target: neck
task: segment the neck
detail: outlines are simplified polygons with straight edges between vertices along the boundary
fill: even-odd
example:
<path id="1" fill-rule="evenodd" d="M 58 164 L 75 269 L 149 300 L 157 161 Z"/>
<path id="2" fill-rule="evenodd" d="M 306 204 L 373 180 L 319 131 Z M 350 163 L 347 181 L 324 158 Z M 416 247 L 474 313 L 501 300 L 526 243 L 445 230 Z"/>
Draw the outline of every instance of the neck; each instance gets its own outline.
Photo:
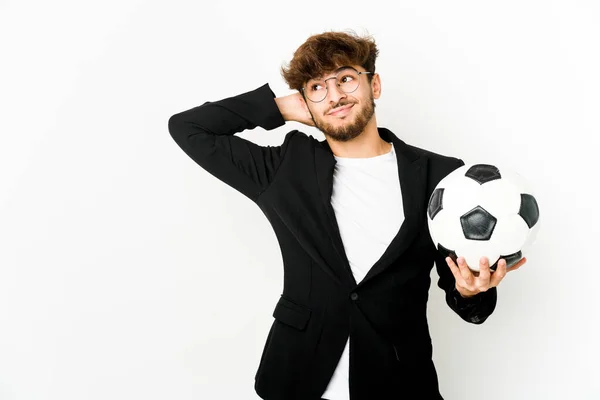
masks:
<path id="1" fill-rule="evenodd" d="M 377 128 L 377 122 L 374 114 L 363 131 L 355 138 L 349 141 L 343 142 L 336 141 L 328 136 L 326 138 L 328 144 L 335 156 L 349 158 L 366 158 L 373 157 L 385 154 L 391 151 L 392 144 L 387 142 L 380 137 Z"/>

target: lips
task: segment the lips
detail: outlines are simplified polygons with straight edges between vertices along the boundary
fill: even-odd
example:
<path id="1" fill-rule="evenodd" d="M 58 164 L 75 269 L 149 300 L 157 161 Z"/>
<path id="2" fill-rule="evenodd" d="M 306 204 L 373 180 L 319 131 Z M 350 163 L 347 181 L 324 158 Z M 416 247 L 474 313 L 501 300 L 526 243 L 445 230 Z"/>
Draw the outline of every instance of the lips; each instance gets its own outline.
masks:
<path id="1" fill-rule="evenodd" d="M 347 112 L 346 110 L 348 110 L 353 107 L 354 104 L 352 103 L 353 104 L 348 104 L 337 108 L 329 112 L 328 115 L 332 115 L 335 116 L 343 114 Z"/>

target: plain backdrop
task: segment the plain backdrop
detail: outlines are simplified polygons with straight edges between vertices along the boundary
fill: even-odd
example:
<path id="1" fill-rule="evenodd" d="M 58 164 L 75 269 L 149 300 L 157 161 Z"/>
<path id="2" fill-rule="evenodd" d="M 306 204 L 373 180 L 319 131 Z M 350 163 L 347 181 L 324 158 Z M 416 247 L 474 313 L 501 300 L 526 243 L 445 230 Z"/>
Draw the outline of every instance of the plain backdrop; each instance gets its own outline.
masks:
<path id="1" fill-rule="evenodd" d="M 0 382 L 1 400 L 257 399 L 253 380 L 283 281 L 281 253 L 269 222 L 255 204 L 199 167 L 171 139 L 166 124 L 171 115 L 204 103 L 236 95 L 269 83 L 277 96 L 292 94 L 278 72 L 309 35 L 331 30 L 350 30 L 375 37 L 381 53 L 376 64 L 383 86 L 376 110 L 379 126 L 387 127 L 407 143 L 464 159 L 466 163 L 484 162 L 515 169 L 532 182 L 541 209 L 541 231 L 525 265 L 501 282 L 497 310 L 482 326 L 465 323 L 446 306 L 433 269 L 428 314 L 442 393 L 446 400 L 600 399 L 598 216 L 598 175 L 600 87 L 599 25 L 600 7 L 596 1 L 460 0 L 298 2 L 266 1 L 4 1 L 0 1 Z M 238 134 L 261 145 L 280 145 L 287 131 L 299 129 L 322 140 L 324 136 L 312 127 L 291 123 L 268 132 L 260 128 Z"/>

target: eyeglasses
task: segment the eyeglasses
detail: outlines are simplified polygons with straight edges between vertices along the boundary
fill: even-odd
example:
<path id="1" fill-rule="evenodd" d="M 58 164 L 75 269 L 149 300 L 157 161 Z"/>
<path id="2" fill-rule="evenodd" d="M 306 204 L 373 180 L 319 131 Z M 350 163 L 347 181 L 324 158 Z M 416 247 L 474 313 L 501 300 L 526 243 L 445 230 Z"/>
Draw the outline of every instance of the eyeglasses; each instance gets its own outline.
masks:
<path id="1" fill-rule="evenodd" d="M 358 71 L 351 67 L 342 67 L 337 74 L 333 77 L 328 78 L 324 80 L 312 79 L 307 82 L 306 86 L 301 89 L 308 99 L 315 103 L 323 101 L 326 97 L 328 92 L 327 80 L 336 79 L 336 85 L 343 93 L 352 93 L 359 87 L 360 81 L 360 75 L 365 74 L 371 74 L 372 72 L 364 71 L 366 72 Z"/>

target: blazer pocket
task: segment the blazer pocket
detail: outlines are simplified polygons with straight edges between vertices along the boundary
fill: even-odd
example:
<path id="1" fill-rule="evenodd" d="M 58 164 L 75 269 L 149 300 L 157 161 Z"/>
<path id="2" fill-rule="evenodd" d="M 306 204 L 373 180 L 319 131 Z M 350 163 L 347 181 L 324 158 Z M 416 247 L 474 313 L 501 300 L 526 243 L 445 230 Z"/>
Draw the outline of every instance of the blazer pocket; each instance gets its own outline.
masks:
<path id="1" fill-rule="evenodd" d="M 272 316 L 277 320 L 285 324 L 293 327 L 299 330 L 304 330 L 311 315 L 311 311 L 308 307 L 300 305 L 282 296 L 277 303 Z"/>

